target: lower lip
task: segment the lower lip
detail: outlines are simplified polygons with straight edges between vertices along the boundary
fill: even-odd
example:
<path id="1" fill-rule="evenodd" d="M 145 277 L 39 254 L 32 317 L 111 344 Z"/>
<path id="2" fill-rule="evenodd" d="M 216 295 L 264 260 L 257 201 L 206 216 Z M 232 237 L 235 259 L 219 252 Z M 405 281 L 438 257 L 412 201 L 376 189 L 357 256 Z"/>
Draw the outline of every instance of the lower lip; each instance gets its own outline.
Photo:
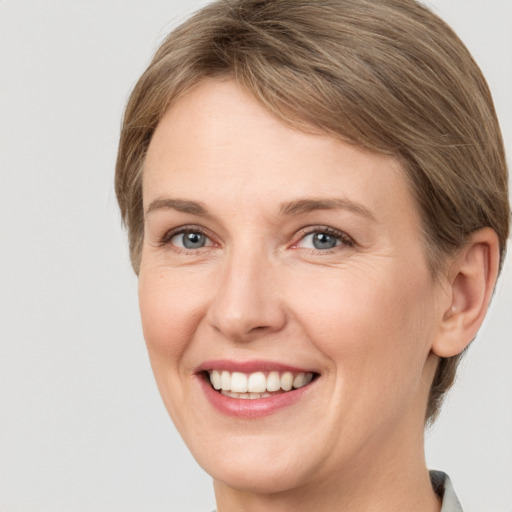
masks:
<path id="1" fill-rule="evenodd" d="M 301 388 L 264 398 L 256 399 L 239 399 L 226 396 L 215 390 L 212 387 L 202 375 L 199 375 L 199 380 L 206 397 L 217 410 L 226 415 L 240 418 L 253 419 L 268 416 L 280 410 L 297 402 L 310 389 L 311 383 Z"/>

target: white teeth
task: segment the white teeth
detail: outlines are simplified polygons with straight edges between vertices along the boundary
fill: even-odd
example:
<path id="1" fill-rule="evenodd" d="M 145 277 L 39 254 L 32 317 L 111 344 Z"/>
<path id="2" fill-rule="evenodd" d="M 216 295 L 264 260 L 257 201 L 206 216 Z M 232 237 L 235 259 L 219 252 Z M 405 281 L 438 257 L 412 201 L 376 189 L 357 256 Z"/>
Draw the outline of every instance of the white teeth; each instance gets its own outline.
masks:
<path id="1" fill-rule="evenodd" d="M 265 374 L 261 372 L 251 373 L 248 380 L 248 385 L 247 387 L 249 392 L 254 393 L 261 393 L 267 390 L 267 384 Z"/>
<path id="2" fill-rule="evenodd" d="M 222 388 L 222 381 L 220 372 L 218 370 L 214 370 L 211 374 L 210 379 L 211 377 L 211 382 L 214 388 L 214 389 L 219 390 Z"/>
<path id="3" fill-rule="evenodd" d="M 231 375 L 231 391 L 241 393 L 245 393 L 248 391 L 247 386 L 247 377 L 245 374 L 238 372 L 233 372 Z"/>
<path id="4" fill-rule="evenodd" d="M 284 391 L 288 391 L 292 389 L 293 383 L 294 378 L 292 373 L 290 372 L 285 372 L 281 377 L 281 387 Z"/>
<path id="5" fill-rule="evenodd" d="M 237 393 L 229 391 L 221 391 L 221 394 L 232 398 L 243 399 L 251 399 L 266 398 L 272 396 L 271 394 L 266 392 L 262 393 Z"/>
<path id="6" fill-rule="evenodd" d="M 298 388 L 302 387 L 308 383 L 306 374 L 302 373 L 299 374 L 294 377 L 293 382 L 293 387 L 297 389 Z"/>
<path id="7" fill-rule="evenodd" d="M 281 384 L 279 374 L 277 371 L 274 371 L 270 372 L 267 378 L 267 391 L 271 392 L 278 391 L 280 388 Z"/>
<path id="8" fill-rule="evenodd" d="M 272 395 L 270 393 L 276 392 L 281 390 L 286 391 L 303 387 L 311 382 L 313 375 L 312 373 L 300 373 L 284 372 L 280 375 L 278 371 L 270 371 L 266 377 L 265 372 L 256 372 L 249 374 L 245 374 L 241 372 L 235 372 L 212 370 L 209 373 L 212 386 L 223 394 L 232 398 L 249 399 L 265 398 Z"/>
<path id="9" fill-rule="evenodd" d="M 221 393 L 222 394 L 229 397 L 234 398 L 239 398 L 240 394 L 239 393 L 235 393 L 230 391 L 226 391 L 222 390 Z"/>
<path id="10" fill-rule="evenodd" d="M 221 378 L 221 389 L 225 391 L 230 390 L 231 390 L 231 376 L 230 372 L 226 371 L 222 371 Z"/>

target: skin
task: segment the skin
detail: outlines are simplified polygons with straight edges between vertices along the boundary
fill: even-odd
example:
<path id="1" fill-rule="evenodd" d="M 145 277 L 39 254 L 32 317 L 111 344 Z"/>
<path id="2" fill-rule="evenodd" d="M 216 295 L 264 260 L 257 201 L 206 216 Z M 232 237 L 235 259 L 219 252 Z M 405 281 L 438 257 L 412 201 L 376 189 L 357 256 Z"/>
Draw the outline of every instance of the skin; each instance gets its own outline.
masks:
<path id="1" fill-rule="evenodd" d="M 283 125 L 232 81 L 207 80 L 187 93 L 163 117 L 154 135 L 146 159 L 143 182 L 145 234 L 139 279 L 139 298 L 144 333 L 155 377 L 166 408 L 197 461 L 213 478 L 219 512 L 273 510 L 438 511 L 441 504 L 431 488 L 423 452 L 423 428 L 428 393 L 438 356 L 463 350 L 482 321 L 492 288 L 497 262 L 488 230 L 460 253 L 445 276 L 433 281 L 426 263 L 418 213 L 400 165 L 392 158 L 367 153 L 325 135 L 307 134 Z M 211 358 L 244 361 L 260 359 L 297 366 L 320 374 L 296 403 L 263 417 L 250 419 L 223 415 L 206 399 L 196 368 Z M 185 250 L 179 228 L 205 232 L 205 247 Z M 314 247 L 311 232 L 323 232 L 336 229 L 335 246 L 327 250 Z M 343 200 L 333 208 L 297 208 L 297 200 Z M 169 199 L 199 203 L 205 211 L 190 208 L 190 203 L 169 203 Z M 283 214 L 283 205 L 296 204 L 294 211 Z"/>

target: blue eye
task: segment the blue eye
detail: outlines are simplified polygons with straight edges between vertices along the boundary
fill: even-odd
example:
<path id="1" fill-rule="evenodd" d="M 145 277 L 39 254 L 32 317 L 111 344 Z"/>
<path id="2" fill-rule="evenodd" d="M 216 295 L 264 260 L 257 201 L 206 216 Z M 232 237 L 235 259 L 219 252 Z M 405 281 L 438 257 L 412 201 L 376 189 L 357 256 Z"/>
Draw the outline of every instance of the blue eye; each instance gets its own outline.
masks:
<path id="1" fill-rule="evenodd" d="M 343 233 L 335 230 L 323 228 L 324 229 L 318 229 L 305 234 L 296 246 L 298 247 L 323 251 L 330 250 L 342 245 L 345 246 L 352 246 L 353 242 L 352 239 Z"/>
<path id="2" fill-rule="evenodd" d="M 325 249 L 330 249 L 336 247 L 340 243 L 339 239 L 332 235 L 327 233 L 318 232 L 312 234 L 312 243 L 315 248 L 320 250 Z"/>
<path id="3" fill-rule="evenodd" d="M 174 235 L 170 240 L 171 244 L 179 248 L 190 249 L 199 249 L 212 244 L 208 237 L 202 233 L 197 231 L 186 231 Z"/>

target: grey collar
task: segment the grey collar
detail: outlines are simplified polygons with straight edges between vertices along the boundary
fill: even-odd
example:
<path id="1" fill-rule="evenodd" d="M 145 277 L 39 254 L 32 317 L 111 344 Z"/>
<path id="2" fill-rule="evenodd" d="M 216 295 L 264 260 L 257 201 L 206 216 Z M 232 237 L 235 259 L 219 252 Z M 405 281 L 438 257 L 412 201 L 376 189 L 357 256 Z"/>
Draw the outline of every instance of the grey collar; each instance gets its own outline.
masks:
<path id="1" fill-rule="evenodd" d="M 455 493 L 450 479 L 446 473 L 440 471 L 432 470 L 431 469 L 430 474 L 432 485 L 435 491 L 442 499 L 442 505 L 441 512 L 463 512 L 462 507 Z"/>

